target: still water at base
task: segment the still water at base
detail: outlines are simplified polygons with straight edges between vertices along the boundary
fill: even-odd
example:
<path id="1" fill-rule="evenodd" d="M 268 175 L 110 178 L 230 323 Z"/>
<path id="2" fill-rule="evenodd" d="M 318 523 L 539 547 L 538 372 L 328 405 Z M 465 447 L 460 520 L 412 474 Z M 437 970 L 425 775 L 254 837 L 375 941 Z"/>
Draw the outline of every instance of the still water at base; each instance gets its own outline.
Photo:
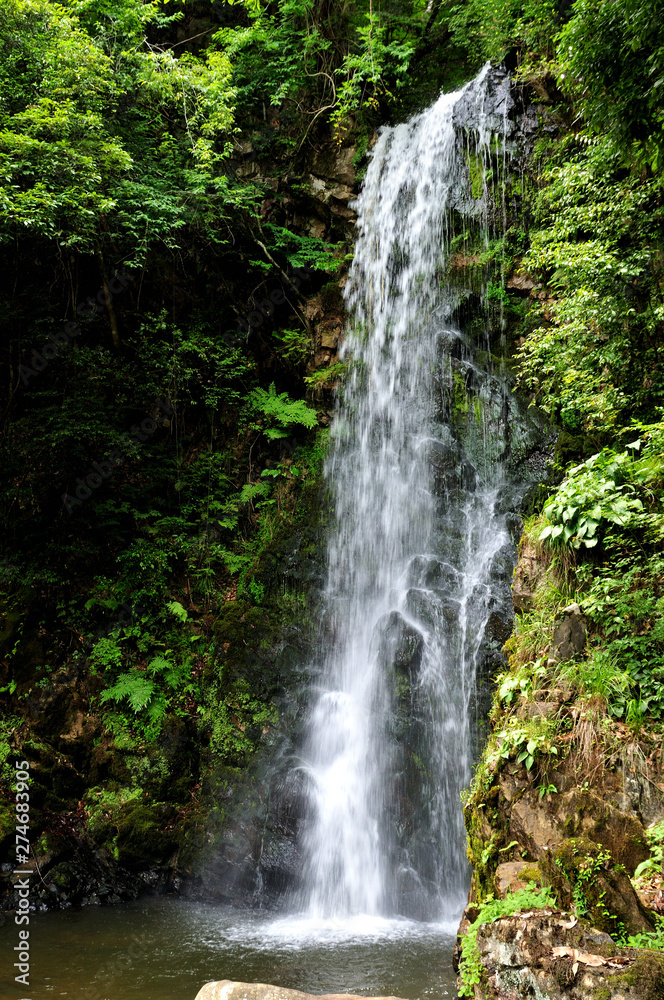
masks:
<path id="1" fill-rule="evenodd" d="M 187 904 L 177 900 L 155 899 L 107 908 L 90 908 L 32 916 L 30 924 L 31 975 L 29 991 L 13 982 L 12 949 L 17 942 L 17 929 L 10 917 L 0 931 L 0 995 L 8 1000 L 25 997 L 41 1000 L 65 996 L 71 1000 L 193 1000 L 205 981 L 224 979 L 268 983 L 312 993 L 341 992 L 403 997 L 409 1000 L 440 1000 L 457 996 L 451 958 L 456 926 L 451 923 L 436 924 L 358 916 L 345 920 L 274 919 L 273 915 Z"/>

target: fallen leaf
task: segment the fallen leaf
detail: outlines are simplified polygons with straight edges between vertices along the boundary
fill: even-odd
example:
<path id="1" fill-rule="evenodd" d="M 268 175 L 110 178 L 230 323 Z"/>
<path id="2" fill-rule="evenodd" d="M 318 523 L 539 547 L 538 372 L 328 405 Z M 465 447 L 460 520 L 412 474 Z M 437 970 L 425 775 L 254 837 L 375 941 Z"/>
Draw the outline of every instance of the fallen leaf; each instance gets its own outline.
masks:
<path id="1" fill-rule="evenodd" d="M 570 922 L 566 923 L 562 923 L 561 926 L 564 929 L 572 929 L 578 923 L 578 919 L 574 917 Z"/>
<path id="2" fill-rule="evenodd" d="M 579 964 L 580 963 L 576 962 L 572 965 L 572 971 L 575 976 L 576 976 L 577 972 L 578 972 Z"/>
<path id="3" fill-rule="evenodd" d="M 581 963 L 593 967 L 600 967 L 608 964 L 608 960 L 600 956 L 581 952 L 576 949 L 563 946 L 559 947 L 554 947 L 552 950 L 554 957 L 571 957 L 576 964 Z"/>

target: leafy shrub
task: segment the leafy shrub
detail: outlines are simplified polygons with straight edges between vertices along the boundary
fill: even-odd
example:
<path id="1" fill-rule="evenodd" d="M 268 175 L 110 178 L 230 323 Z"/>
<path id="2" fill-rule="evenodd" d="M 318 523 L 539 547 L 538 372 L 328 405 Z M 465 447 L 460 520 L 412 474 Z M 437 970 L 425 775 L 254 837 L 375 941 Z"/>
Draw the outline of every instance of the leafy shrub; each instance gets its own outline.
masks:
<path id="1" fill-rule="evenodd" d="M 635 496 L 635 486 L 619 482 L 624 472 L 624 466 L 633 460 L 629 452 L 618 454 L 611 449 L 605 449 L 600 453 L 593 456 L 584 463 L 569 470 L 563 482 L 544 509 L 544 517 L 548 522 L 539 534 L 539 541 L 545 541 L 552 546 L 568 547 L 575 550 L 593 548 L 598 544 L 607 525 L 625 527 L 639 521 L 635 516 L 643 510 L 643 502 Z"/>
<path id="2" fill-rule="evenodd" d="M 664 821 L 652 824 L 646 829 L 646 839 L 651 850 L 651 857 L 638 865 L 634 873 L 634 878 L 637 879 L 645 873 L 654 872 L 661 873 L 664 860 Z"/>
<path id="3" fill-rule="evenodd" d="M 553 742 L 555 735 L 555 725 L 548 719 L 539 717 L 526 724 L 520 724 L 516 717 L 511 717 L 503 729 L 492 735 L 490 743 L 485 753 L 485 761 L 491 770 L 513 757 L 519 763 L 523 763 L 528 771 L 533 767 L 536 756 L 557 755 L 558 751 Z"/>

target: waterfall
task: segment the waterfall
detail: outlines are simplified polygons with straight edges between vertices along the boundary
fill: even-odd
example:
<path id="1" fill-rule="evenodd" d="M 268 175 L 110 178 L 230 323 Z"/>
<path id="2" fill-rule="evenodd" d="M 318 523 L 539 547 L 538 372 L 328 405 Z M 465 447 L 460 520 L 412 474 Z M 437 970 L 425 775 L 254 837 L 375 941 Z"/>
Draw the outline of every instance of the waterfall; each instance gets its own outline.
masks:
<path id="1" fill-rule="evenodd" d="M 488 621 L 508 598 L 514 550 L 507 528 L 506 496 L 514 497 L 514 449 L 509 424 L 510 388 L 492 360 L 487 317 L 470 331 L 457 319 L 471 292 L 454 273 L 455 235 L 469 227 L 485 242 L 489 238 L 487 178 L 490 163 L 506 155 L 507 116 L 484 111 L 490 70 L 487 66 L 474 81 L 456 93 L 442 95 L 429 110 L 379 134 L 358 201 L 358 237 L 346 291 L 350 326 L 342 353 L 350 368 L 333 424 L 326 475 L 334 501 L 334 523 L 328 542 L 327 624 L 302 754 L 308 782 L 308 812 L 301 841 L 305 860 L 300 909 L 315 918 L 363 914 L 438 919 L 458 913 L 466 897 L 468 874 L 460 793 L 470 780 L 474 743 L 478 663 L 486 651 Z M 501 78 L 504 110 L 509 100 L 509 83 Z"/>

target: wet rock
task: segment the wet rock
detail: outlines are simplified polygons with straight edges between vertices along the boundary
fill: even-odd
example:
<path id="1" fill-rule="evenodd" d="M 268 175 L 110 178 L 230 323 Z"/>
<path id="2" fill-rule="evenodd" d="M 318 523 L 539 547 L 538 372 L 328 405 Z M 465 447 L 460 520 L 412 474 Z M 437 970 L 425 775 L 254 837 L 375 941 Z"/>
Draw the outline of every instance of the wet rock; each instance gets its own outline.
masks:
<path id="1" fill-rule="evenodd" d="M 430 558 L 423 556 L 418 556 L 411 561 L 409 569 L 409 580 L 414 587 L 425 587 L 450 593 L 461 586 L 461 573 L 449 563 L 435 558 Z"/>
<path id="2" fill-rule="evenodd" d="M 285 836 L 273 836 L 264 847 L 259 863 L 259 870 L 262 877 L 261 891 L 281 897 L 294 883 L 299 878 L 302 867 L 302 857 L 293 841 Z"/>
<path id="3" fill-rule="evenodd" d="M 541 559 L 533 545 L 526 541 L 520 545 L 518 560 L 514 574 L 512 591 L 513 597 L 513 604 L 515 611 L 522 613 L 528 610 L 531 606 L 536 589 L 543 579 L 546 571 L 546 563 Z"/>
<path id="4" fill-rule="evenodd" d="M 429 591 L 411 587 L 406 596 L 406 609 L 415 619 L 422 622 L 429 627 L 433 628 L 442 620 L 445 624 L 445 632 L 451 642 L 459 629 L 460 603 L 454 599 L 440 596 L 434 591 Z"/>
<path id="5" fill-rule="evenodd" d="M 433 488 L 436 495 L 443 497 L 459 489 L 474 490 L 477 482 L 477 474 L 471 463 L 463 454 L 459 443 L 451 437 L 447 440 L 429 441 L 427 445 L 427 456 L 433 479 Z"/>
<path id="6" fill-rule="evenodd" d="M 517 717 L 523 719 L 546 718 L 550 717 L 556 714 L 558 710 L 558 705 L 550 701 L 533 701 L 526 699 L 517 707 Z"/>
<path id="7" fill-rule="evenodd" d="M 540 1000 L 580 1000 L 591 997 L 600 1000 L 654 1000 L 664 994 L 664 956 L 629 948 L 618 950 L 609 935 L 578 920 L 568 913 L 551 910 L 535 910 L 506 917 L 480 927 L 477 942 L 483 973 L 483 982 L 475 988 L 475 999 L 490 998 L 534 997 Z"/>
<path id="8" fill-rule="evenodd" d="M 416 670 L 420 665 L 424 640 L 422 634 L 412 626 L 408 624 L 398 612 L 393 612 L 382 617 L 376 625 L 376 631 L 379 637 L 380 658 L 385 664 L 389 664 L 398 670 Z"/>
<path id="9" fill-rule="evenodd" d="M 461 959 L 463 938 L 472 924 L 477 918 L 480 912 L 479 907 L 470 902 L 465 908 L 462 915 L 452 956 L 452 966 L 455 973 L 458 973 Z"/>
<path id="10" fill-rule="evenodd" d="M 634 890 L 624 868 L 614 866 L 610 853 L 583 836 L 564 841 L 554 850 L 543 852 L 540 861 L 540 866 L 558 901 L 564 907 L 579 907 L 579 896 L 583 901 L 583 911 L 593 923 L 603 931 L 628 935 L 650 932 L 653 928 L 650 917 Z"/>
<path id="11" fill-rule="evenodd" d="M 610 851 L 614 862 L 623 866 L 631 876 L 639 863 L 650 856 L 643 827 L 637 816 L 628 814 L 616 808 L 603 798 L 591 791 L 578 789 L 540 799 L 536 790 L 531 788 L 512 802 L 510 817 L 510 831 L 513 838 L 536 859 L 541 859 L 546 851 L 556 847 L 571 837 L 582 836 Z"/>
<path id="12" fill-rule="evenodd" d="M 549 663 L 553 665 L 558 662 L 568 660 L 581 653 L 584 649 L 587 635 L 586 621 L 578 604 L 575 603 L 564 609 L 562 619 L 554 629 L 549 658 Z"/>
<path id="13" fill-rule="evenodd" d="M 513 578 L 515 559 L 515 550 L 511 542 L 502 546 L 493 558 L 491 566 L 491 577 L 496 583 L 511 584 Z"/>
<path id="14" fill-rule="evenodd" d="M 527 296 L 536 286 L 536 285 L 532 278 L 526 273 L 519 273 L 512 276 L 507 282 L 506 287 L 517 294 L 524 294 Z"/>
<path id="15" fill-rule="evenodd" d="M 640 768 L 629 761 L 624 761 L 622 768 L 622 793 L 619 807 L 626 811 L 631 810 L 637 813 L 643 824 L 647 826 L 664 821 L 664 791 L 654 783 Z"/>
<path id="16" fill-rule="evenodd" d="M 127 871 L 105 850 L 94 850 L 84 838 L 64 836 L 58 839 L 58 850 L 36 853 L 22 869 L 30 871 L 29 881 L 30 899 L 35 906 L 42 910 L 62 909 L 73 905 L 108 905 L 115 902 L 132 900 L 149 888 L 140 877 Z M 0 874 L 0 910 L 14 910 L 19 903 L 15 885 L 20 877 L 4 869 Z"/>
<path id="17" fill-rule="evenodd" d="M 350 994 L 330 994 L 316 995 L 266 984 L 256 983 L 246 983 L 223 980 L 207 983 L 197 994 L 195 1000 L 367 1000 L 356 995 Z M 390 996 L 389 998 L 373 998 L 373 1000 L 399 1000 Z"/>
<path id="18" fill-rule="evenodd" d="M 468 91 L 456 104 L 454 114 L 455 125 L 467 129 L 478 129 L 485 128 L 510 137 L 515 127 L 508 117 L 515 108 L 511 80 L 504 70 L 493 67 L 488 70 L 483 100 L 479 103 L 473 91 Z"/>
<path id="19" fill-rule="evenodd" d="M 498 611 L 492 611 L 488 619 L 485 629 L 485 638 L 502 646 L 511 635 L 513 623 L 512 617 L 505 613 Z"/>

